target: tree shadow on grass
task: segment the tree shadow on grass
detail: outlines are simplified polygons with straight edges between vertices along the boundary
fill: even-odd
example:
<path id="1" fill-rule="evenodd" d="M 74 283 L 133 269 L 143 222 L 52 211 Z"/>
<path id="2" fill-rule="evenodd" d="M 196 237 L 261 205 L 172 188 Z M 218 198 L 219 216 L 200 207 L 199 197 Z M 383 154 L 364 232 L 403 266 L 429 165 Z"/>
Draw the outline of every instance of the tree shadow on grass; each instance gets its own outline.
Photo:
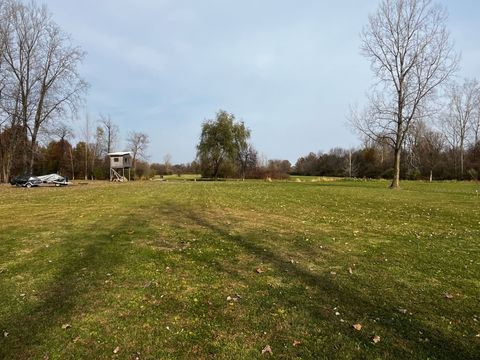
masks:
<path id="1" fill-rule="evenodd" d="M 205 215 L 200 211 L 182 207 L 177 204 L 165 203 L 162 208 L 168 208 L 172 216 L 189 220 L 195 224 L 209 230 L 214 234 L 242 249 L 248 254 L 257 258 L 262 263 L 269 264 L 283 279 L 285 283 L 293 283 L 298 282 L 306 285 L 313 291 L 317 305 L 297 303 L 295 299 L 283 296 L 277 296 L 276 301 L 286 307 L 304 306 L 309 315 L 314 322 L 328 322 L 345 337 L 351 338 L 356 344 L 360 343 L 370 356 L 380 356 L 384 358 L 421 358 L 444 359 L 477 359 L 480 350 L 478 346 L 468 346 L 466 342 L 461 342 L 454 338 L 450 338 L 439 328 L 434 328 L 413 316 L 402 316 L 398 314 L 401 304 L 391 299 L 383 299 L 381 286 L 378 290 L 378 298 L 374 299 L 341 284 L 333 277 L 326 273 L 320 274 L 310 271 L 291 261 L 280 251 L 275 248 L 275 244 L 264 242 L 259 233 L 245 232 L 239 235 L 232 235 L 227 226 L 214 221 L 209 221 Z M 372 345 L 371 335 L 360 335 L 354 331 L 351 324 L 339 326 L 337 318 L 324 309 L 332 309 L 332 304 L 338 304 L 349 313 L 358 318 L 369 319 L 376 319 L 376 328 L 384 329 L 386 334 L 396 338 L 384 341 L 379 345 Z M 336 357 L 323 348 L 314 355 L 320 356 Z M 220 266 L 217 261 L 215 266 L 219 270 L 229 272 L 233 271 Z M 231 275 L 238 278 L 238 272 Z M 390 284 L 395 287 L 395 280 Z M 362 357 L 361 352 L 355 355 Z M 371 286 L 375 286 L 373 280 Z"/>
<path id="2" fill-rule="evenodd" d="M 59 261 L 64 263 L 46 289 L 42 288 L 36 295 L 38 299 L 34 305 L 25 304 L 21 306 L 21 310 L 1 319 L 0 320 L 0 329 L 9 331 L 8 337 L 0 336 L 0 359 L 12 359 L 43 358 L 44 354 L 33 353 L 38 350 L 38 346 L 48 349 L 49 334 L 56 329 L 62 329 L 62 325 L 71 323 L 71 318 L 78 309 L 87 306 L 89 301 L 102 295 L 98 288 L 100 281 L 104 279 L 107 273 L 112 272 L 125 261 L 125 254 L 122 250 L 127 242 L 111 236 L 111 234 L 119 234 L 124 233 L 129 223 L 119 223 L 117 227 L 105 232 L 88 231 L 88 229 L 101 228 L 101 223 L 94 223 L 69 234 L 61 243 L 62 248 Z M 93 279 L 89 277 L 85 273 L 93 275 Z M 84 300 L 88 303 L 78 303 Z M 136 221 L 131 218 L 129 222 Z M 96 292 L 95 296 L 91 295 Z"/>
<path id="3" fill-rule="evenodd" d="M 343 285 L 327 274 L 319 274 L 308 270 L 290 260 L 272 241 L 265 241 L 260 233 L 248 230 L 236 235 L 230 234 L 228 226 L 212 220 L 200 210 L 174 203 L 163 203 L 157 207 L 163 209 L 162 216 L 170 217 L 174 222 L 192 224 L 206 229 L 214 239 L 220 238 L 262 263 L 268 264 L 284 283 L 299 283 L 309 287 L 315 301 L 304 303 L 302 296 L 295 298 L 274 293 L 275 302 L 285 308 L 303 306 L 312 324 L 319 323 L 327 324 L 342 336 L 362 345 L 366 354 L 358 353 L 351 356 L 368 356 L 385 358 L 406 358 L 475 359 L 479 347 L 469 347 L 455 339 L 449 338 L 439 329 L 435 329 L 413 317 L 398 317 L 394 323 L 383 319 L 391 319 L 398 310 L 399 304 L 392 300 L 382 304 L 381 288 L 376 300 Z M 7 338 L 0 338 L 0 358 L 10 359 L 21 358 L 37 358 L 43 356 L 32 352 L 40 345 L 44 348 L 53 329 L 59 328 L 76 313 L 79 303 L 89 296 L 81 296 L 97 291 L 99 287 L 84 281 L 78 281 L 84 268 L 91 269 L 103 279 L 105 273 L 115 271 L 116 267 L 125 266 L 127 259 L 122 247 L 126 241 L 111 238 L 109 234 L 125 232 L 129 224 L 118 224 L 115 229 L 103 234 L 97 232 L 85 233 L 85 228 L 72 233 L 63 250 L 65 254 L 76 249 L 75 239 L 82 238 L 83 254 L 67 256 L 73 260 L 65 263 L 47 289 L 41 292 L 41 297 L 37 304 L 0 319 L 0 330 L 7 329 L 11 335 Z M 338 305 L 354 318 L 382 319 L 376 326 L 384 329 L 386 334 L 396 334 L 397 339 L 390 340 L 383 338 L 381 343 L 373 347 L 369 334 L 358 334 L 351 328 L 351 324 L 340 324 L 332 310 L 333 304 Z M 187 253 L 180 253 L 186 260 L 195 261 L 205 266 L 213 266 L 214 270 L 226 272 L 232 277 L 248 282 L 233 266 L 225 267 L 223 261 L 212 261 L 208 258 L 194 257 Z M 335 345 L 327 347 L 305 350 L 304 357 L 335 357 Z M 136 226 L 150 227 L 139 217 L 128 220 Z M 165 307 L 165 311 L 174 312 L 185 304 L 178 303 Z M 171 349 L 172 353 L 184 357 L 189 354 L 186 349 Z M 204 353 L 213 351 L 205 349 L 207 340 L 199 339 L 198 343 Z M 422 337 L 430 339 L 428 343 L 418 343 L 419 332 L 423 332 Z M 147 339 L 134 339 L 144 346 Z M 218 311 L 214 316 L 223 316 Z"/>

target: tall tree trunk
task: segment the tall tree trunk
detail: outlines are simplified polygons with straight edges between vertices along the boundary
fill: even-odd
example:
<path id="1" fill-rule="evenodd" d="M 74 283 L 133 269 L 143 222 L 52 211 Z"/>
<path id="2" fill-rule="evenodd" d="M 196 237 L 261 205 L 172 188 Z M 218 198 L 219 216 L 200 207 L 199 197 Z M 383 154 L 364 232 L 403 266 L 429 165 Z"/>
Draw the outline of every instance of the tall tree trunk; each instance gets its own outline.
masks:
<path id="1" fill-rule="evenodd" d="M 85 170 L 84 176 L 84 180 L 88 180 L 88 144 L 86 141 L 85 146 L 85 167 L 84 172 Z"/>
<path id="2" fill-rule="evenodd" d="M 397 145 L 394 150 L 394 174 L 392 182 L 390 186 L 391 189 L 399 189 L 400 187 L 400 163 L 401 149 Z"/>
<path id="3" fill-rule="evenodd" d="M 36 133 L 32 134 L 32 135 L 29 152 L 28 167 L 28 174 L 32 174 L 33 176 L 33 171 L 35 156 L 35 152 L 37 135 Z"/>
<path id="4" fill-rule="evenodd" d="M 96 150 L 97 149 L 93 148 L 93 153 L 91 153 L 91 180 L 94 180 L 94 172 L 96 156 Z"/>
<path id="5" fill-rule="evenodd" d="M 29 151 L 31 147 L 30 146 L 28 139 L 28 130 L 26 126 L 27 125 L 25 125 L 22 131 L 22 135 L 24 139 L 22 142 L 22 148 L 21 153 L 22 151 L 22 157 L 23 171 L 25 174 L 29 173 Z"/>
<path id="6" fill-rule="evenodd" d="M 400 85 L 400 89 L 398 90 L 397 109 L 397 128 L 395 137 L 394 148 L 394 171 L 393 178 L 392 182 L 390 186 L 391 189 L 400 189 L 400 174 L 401 152 L 402 146 L 404 133 L 403 120 L 404 98 L 403 89 L 403 78 L 399 78 Z"/>
<path id="7" fill-rule="evenodd" d="M 462 143 L 460 150 L 460 178 L 463 179 L 464 171 L 464 154 L 463 145 Z"/>
<path id="8" fill-rule="evenodd" d="M 352 178 L 352 153 L 350 149 L 349 151 L 349 169 L 348 167 L 349 174 L 349 178 Z"/>
<path id="9" fill-rule="evenodd" d="M 72 176 L 72 180 L 75 180 L 75 174 L 74 159 L 73 157 L 72 146 L 69 146 L 69 153 L 71 166 Z"/>

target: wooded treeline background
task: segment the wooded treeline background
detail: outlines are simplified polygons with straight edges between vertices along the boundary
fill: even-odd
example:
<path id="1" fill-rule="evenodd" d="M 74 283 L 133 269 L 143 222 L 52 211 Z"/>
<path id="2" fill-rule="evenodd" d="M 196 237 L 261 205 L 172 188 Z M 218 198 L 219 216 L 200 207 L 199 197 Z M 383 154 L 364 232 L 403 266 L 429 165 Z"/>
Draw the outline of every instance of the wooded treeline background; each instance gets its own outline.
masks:
<path id="1" fill-rule="evenodd" d="M 301 157 L 293 165 L 287 160 L 269 160 L 258 152 L 250 141 L 251 131 L 243 121 L 237 121 L 234 115 L 222 110 L 217 113 L 215 119 L 207 120 L 202 124 L 196 160 L 187 164 L 172 164 L 172 156 L 166 153 L 162 163 L 148 164 L 147 150 L 150 140 L 146 133 L 129 131 L 123 149 L 133 153 L 133 178 L 148 178 L 155 175 L 198 173 L 207 178 L 284 178 L 291 174 L 321 176 L 340 176 L 366 178 L 394 178 L 394 164 L 400 164 L 400 177 L 406 179 L 480 179 L 480 87 L 476 79 L 465 79 L 461 81 L 451 76 L 456 69 L 456 58 L 453 53 L 452 57 L 438 62 L 451 61 L 447 72 L 444 68 L 441 80 L 445 83 L 441 91 L 421 98 L 408 117 L 400 116 L 393 105 L 375 95 L 364 112 L 353 114 L 353 127 L 359 130 L 362 146 L 350 149 L 336 148 L 326 152 L 312 152 Z M 12 177 L 22 174 L 37 174 L 58 173 L 73 179 L 109 179 L 109 164 L 107 153 L 120 150 L 120 130 L 110 115 L 100 115 L 93 121 L 89 114 L 79 115 L 88 86 L 77 70 L 86 55 L 53 20 L 46 6 L 14 0 L 0 0 L 0 182 L 8 182 Z M 444 20 L 441 9 L 432 6 L 430 0 L 423 0 L 418 2 L 410 1 L 401 4 L 410 4 L 407 10 L 400 7 L 390 9 L 391 2 L 383 3 L 364 34 L 363 48 L 374 54 L 372 35 L 395 37 L 405 34 L 379 33 L 379 28 L 396 16 L 402 21 L 412 21 L 409 12 L 432 10 L 427 26 L 414 29 L 419 35 L 429 26 L 437 31 L 441 27 L 441 32 L 427 34 L 424 41 L 435 51 L 439 48 L 433 40 L 438 39 L 451 52 L 446 30 L 440 26 Z M 400 80 L 405 82 L 404 89 L 413 88 L 416 82 L 407 85 L 409 69 L 419 69 L 423 64 L 412 64 Z M 75 134 L 70 125 L 74 118 L 83 125 Z M 398 104 L 408 104 L 407 95 Z M 380 65 L 377 75 L 382 75 L 381 68 L 389 59 Z M 419 72 L 413 79 L 418 79 L 424 74 Z M 379 104 L 386 107 L 381 112 Z M 396 127 L 388 132 L 392 124 Z M 431 53 L 421 56 L 431 57 Z"/>

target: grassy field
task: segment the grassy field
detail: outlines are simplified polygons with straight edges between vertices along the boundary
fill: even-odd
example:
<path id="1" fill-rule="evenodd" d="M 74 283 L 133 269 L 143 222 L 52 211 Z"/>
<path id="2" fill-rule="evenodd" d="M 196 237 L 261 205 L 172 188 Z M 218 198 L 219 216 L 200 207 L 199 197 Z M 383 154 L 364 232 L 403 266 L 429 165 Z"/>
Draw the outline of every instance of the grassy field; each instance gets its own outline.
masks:
<path id="1" fill-rule="evenodd" d="M 63 188 L 24 189 L 0 186 L 0 359 L 190 359 L 321 358 L 360 359 L 478 359 L 480 355 L 480 212 L 479 185 L 474 183 L 403 183 L 400 191 L 387 190 L 388 182 L 321 181 L 299 180 L 295 182 L 132 182 L 123 184 L 93 183 Z"/>

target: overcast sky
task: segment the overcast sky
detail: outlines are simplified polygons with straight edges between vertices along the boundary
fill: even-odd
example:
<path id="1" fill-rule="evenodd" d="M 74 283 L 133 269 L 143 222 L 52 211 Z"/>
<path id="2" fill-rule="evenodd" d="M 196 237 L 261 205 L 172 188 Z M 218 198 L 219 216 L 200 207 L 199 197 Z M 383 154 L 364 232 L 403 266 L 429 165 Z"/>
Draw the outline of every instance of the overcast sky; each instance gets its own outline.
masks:
<path id="1" fill-rule="evenodd" d="M 81 72 L 90 85 L 86 105 L 92 119 L 97 119 L 99 114 L 110 114 L 121 130 L 122 142 L 117 150 L 124 150 L 126 134 L 131 130 L 146 132 L 150 137 L 150 162 L 162 162 L 165 155 L 170 154 L 174 163 L 194 161 L 202 122 L 206 119 L 213 119 L 219 108 L 232 113 L 252 130 L 252 141 L 259 152 L 269 159 L 287 159 L 294 163 L 297 158 L 310 152 L 327 151 L 334 146 L 351 147 L 360 143 L 345 123 L 350 104 L 362 104 L 366 93 L 373 81 L 368 62 L 359 55 L 359 33 L 378 4 L 378 0 L 301 0 L 81 0 L 46 0 L 47 5 L 55 20 L 87 53 Z M 440 0 L 450 13 L 448 25 L 457 48 L 462 54 L 460 77 L 480 77 L 480 20 L 480 0 Z"/>

